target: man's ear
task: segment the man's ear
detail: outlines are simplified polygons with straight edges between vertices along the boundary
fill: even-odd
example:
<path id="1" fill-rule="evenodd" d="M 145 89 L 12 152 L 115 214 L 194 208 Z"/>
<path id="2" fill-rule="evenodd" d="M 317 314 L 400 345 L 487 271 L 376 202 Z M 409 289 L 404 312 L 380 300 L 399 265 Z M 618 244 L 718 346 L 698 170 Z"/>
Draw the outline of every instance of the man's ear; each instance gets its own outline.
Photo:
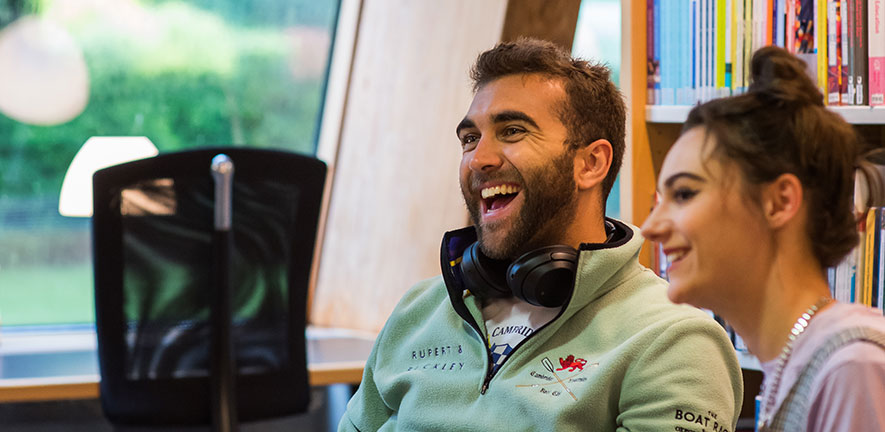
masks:
<path id="1" fill-rule="evenodd" d="M 589 189 L 601 183 L 607 175 L 612 162 L 612 144 L 607 140 L 603 139 L 599 139 L 582 148 L 576 149 L 575 160 L 575 178 L 576 184 L 579 190 Z"/>
<path id="2" fill-rule="evenodd" d="M 762 195 L 764 215 L 768 223 L 771 228 L 780 228 L 795 218 L 799 212 L 802 206 L 804 198 L 804 191 L 800 180 L 793 174 L 786 173 L 781 175 L 773 181 L 763 186 Z"/>

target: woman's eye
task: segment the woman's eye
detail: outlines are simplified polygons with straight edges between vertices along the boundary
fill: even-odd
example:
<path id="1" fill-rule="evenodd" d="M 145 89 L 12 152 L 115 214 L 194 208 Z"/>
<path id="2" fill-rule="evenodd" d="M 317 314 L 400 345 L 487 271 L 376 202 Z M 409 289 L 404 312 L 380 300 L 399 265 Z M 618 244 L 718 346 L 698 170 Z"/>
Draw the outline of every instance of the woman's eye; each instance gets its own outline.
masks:
<path id="1" fill-rule="evenodd" d="M 673 191 L 672 196 L 675 202 L 684 202 L 689 200 L 695 196 L 699 191 L 687 188 L 678 188 Z"/>

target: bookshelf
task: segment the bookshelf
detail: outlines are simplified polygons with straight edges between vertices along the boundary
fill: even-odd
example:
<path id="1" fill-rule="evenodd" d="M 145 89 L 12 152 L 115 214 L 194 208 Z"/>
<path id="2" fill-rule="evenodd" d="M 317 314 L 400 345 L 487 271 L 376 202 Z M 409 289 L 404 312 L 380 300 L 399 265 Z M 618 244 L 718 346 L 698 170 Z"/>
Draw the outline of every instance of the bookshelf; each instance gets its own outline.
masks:
<path id="1" fill-rule="evenodd" d="M 646 0 L 626 0 L 622 5 L 622 70 L 621 81 L 628 105 L 628 155 L 621 176 L 627 178 L 621 189 L 622 201 L 627 203 L 621 213 L 638 227 L 645 221 L 653 205 L 657 176 L 667 152 L 678 137 L 683 123 L 692 107 L 688 105 L 646 105 L 647 89 L 647 53 L 646 46 L 648 25 Z M 842 116 L 848 122 L 854 125 L 868 144 L 880 147 L 885 146 L 885 106 L 832 106 L 828 108 Z M 743 351 L 735 351 L 744 371 L 761 371 L 761 364 L 753 355 Z M 640 262 L 647 266 L 651 263 L 651 244 L 646 244 L 640 255 Z"/>
<path id="2" fill-rule="evenodd" d="M 642 225 L 653 204 L 657 174 L 668 150 L 678 137 L 681 127 L 691 108 L 687 105 L 646 105 L 647 85 L 647 52 L 646 47 L 648 23 L 647 16 L 648 0 L 626 0 L 622 5 L 622 87 L 628 102 L 628 156 L 621 177 L 627 177 L 621 189 L 623 216 L 636 225 Z M 885 146 L 885 106 L 831 106 L 830 109 L 844 117 L 850 123 L 856 125 L 867 143 L 877 146 Z M 644 247 L 639 260 L 646 265 L 651 263 L 650 247 Z"/>
<path id="3" fill-rule="evenodd" d="M 885 125 L 885 107 L 853 106 L 839 106 L 827 108 L 839 114 L 848 122 L 857 125 Z M 692 106 L 682 105 L 662 106 L 656 105 L 646 105 L 645 110 L 646 123 L 675 123 L 682 124 L 685 120 Z"/>

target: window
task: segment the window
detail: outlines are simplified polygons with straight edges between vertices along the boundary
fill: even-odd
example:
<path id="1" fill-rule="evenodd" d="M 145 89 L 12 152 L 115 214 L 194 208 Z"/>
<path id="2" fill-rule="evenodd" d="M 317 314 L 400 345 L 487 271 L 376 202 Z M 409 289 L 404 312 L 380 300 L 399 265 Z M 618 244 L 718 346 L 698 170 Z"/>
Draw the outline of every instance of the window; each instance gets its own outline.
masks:
<path id="1" fill-rule="evenodd" d="M 339 4 L 338 0 L 0 0 L 0 318 L 3 326 L 91 324 L 94 320 L 90 219 L 62 217 L 58 212 L 59 194 L 65 172 L 80 147 L 92 136 L 146 136 L 163 152 L 206 146 L 255 146 L 315 154 L 329 61 Z"/>
<path id="2" fill-rule="evenodd" d="M 619 86 L 621 59 L 621 0 L 582 0 L 580 7 L 573 45 L 572 55 L 605 63 L 610 69 L 613 82 Z M 616 179 L 606 204 L 606 215 L 610 217 L 621 218 L 620 191 L 620 174 Z M 625 154 L 625 159 L 630 156 Z"/>

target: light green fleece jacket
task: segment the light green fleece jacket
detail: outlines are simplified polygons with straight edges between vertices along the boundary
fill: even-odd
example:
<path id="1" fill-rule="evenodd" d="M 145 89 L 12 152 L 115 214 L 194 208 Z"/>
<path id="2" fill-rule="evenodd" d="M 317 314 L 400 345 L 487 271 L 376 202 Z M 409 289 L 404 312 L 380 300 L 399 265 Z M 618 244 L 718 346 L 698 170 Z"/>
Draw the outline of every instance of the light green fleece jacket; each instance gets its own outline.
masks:
<path id="1" fill-rule="evenodd" d="M 636 261 L 643 240 L 635 227 L 609 219 L 619 232 L 608 244 L 582 244 L 573 295 L 559 316 L 518 345 L 494 375 L 490 375 L 490 359 L 480 301 L 463 288 L 457 266 L 446 269 L 446 261 L 454 263 L 463 250 L 465 231 L 448 233 L 443 244 L 443 276 L 417 283 L 401 300 L 378 337 L 364 371 L 362 383 L 348 405 L 338 431 L 366 431 L 385 430 L 430 431 L 734 431 L 742 400 L 742 377 L 734 351 L 722 327 L 699 309 L 671 304 L 665 296 L 666 283 Z"/>

